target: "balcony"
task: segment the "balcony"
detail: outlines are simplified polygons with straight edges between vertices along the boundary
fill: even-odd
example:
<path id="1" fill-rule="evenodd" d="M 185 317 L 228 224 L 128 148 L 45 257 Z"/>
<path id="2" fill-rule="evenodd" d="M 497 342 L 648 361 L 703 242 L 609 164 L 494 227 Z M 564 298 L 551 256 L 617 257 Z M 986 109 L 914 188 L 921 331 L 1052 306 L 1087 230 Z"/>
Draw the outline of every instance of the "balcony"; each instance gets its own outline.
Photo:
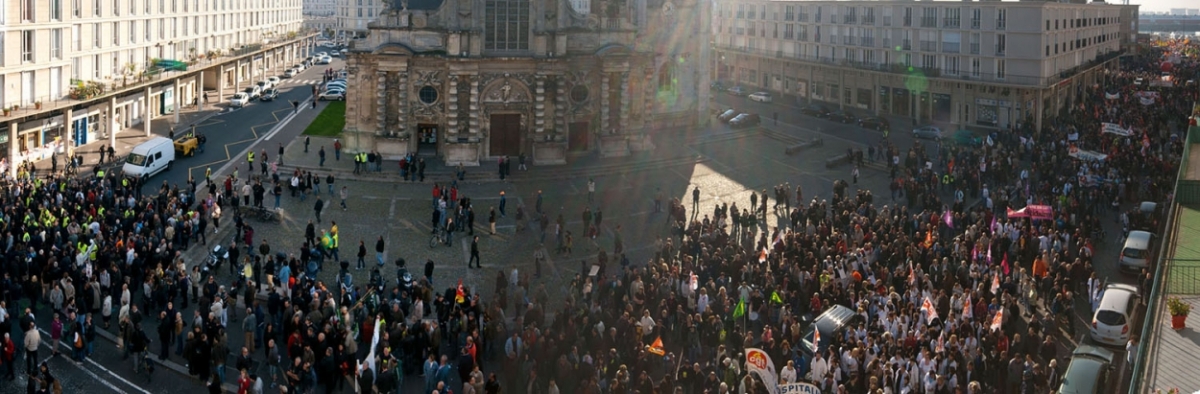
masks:
<path id="1" fill-rule="evenodd" d="M 845 24 L 852 24 L 857 23 L 857 17 L 854 15 L 845 15 L 843 20 Z"/>
<path id="2" fill-rule="evenodd" d="M 970 43 L 970 54 L 974 54 L 976 55 L 980 53 L 980 44 L 976 43 L 972 43 L 971 45 Z"/>
<path id="3" fill-rule="evenodd" d="M 806 32 L 802 32 L 804 33 L 798 34 L 796 39 L 799 41 L 808 41 L 808 35 Z"/>
<path id="4" fill-rule="evenodd" d="M 902 50 L 911 50 L 912 48 L 910 39 L 904 39 L 902 42 Z"/>
<path id="5" fill-rule="evenodd" d="M 800 13 L 798 16 L 797 21 L 800 22 L 807 22 L 809 18 L 809 14 L 805 13 Z"/>
<path id="6" fill-rule="evenodd" d="M 891 42 L 890 38 L 883 38 L 882 41 L 882 47 L 886 48 L 890 48 L 891 46 Z"/>
<path id="7" fill-rule="evenodd" d="M 970 25 L 971 29 L 979 29 L 980 27 L 980 19 L 974 18 L 972 19 L 971 20 Z"/>
<path id="8" fill-rule="evenodd" d="M 874 41 L 873 37 L 860 37 L 859 40 L 859 44 L 860 46 L 869 47 L 874 47 Z"/>
<path id="9" fill-rule="evenodd" d="M 891 26 L 891 16 L 883 16 L 882 19 L 882 25 L 885 26 Z"/>
<path id="10" fill-rule="evenodd" d="M 837 15 L 835 14 L 831 14 L 829 18 L 829 22 L 830 24 L 834 24 L 838 23 L 837 21 L 839 20 Z"/>
<path id="11" fill-rule="evenodd" d="M 960 43 L 954 42 L 942 42 L 942 52 L 956 54 L 960 53 Z"/>
<path id="12" fill-rule="evenodd" d="M 936 21 L 936 17 L 922 17 L 920 23 L 921 21 L 921 23 L 920 27 L 931 28 L 937 27 Z"/>
<path id="13" fill-rule="evenodd" d="M 911 27 L 912 25 L 912 17 L 910 16 L 905 16 L 903 22 L 903 26 L 906 27 Z"/>
<path id="14" fill-rule="evenodd" d="M 784 39 L 789 39 L 789 40 L 793 38 L 793 31 L 785 31 L 784 34 Z"/>
<path id="15" fill-rule="evenodd" d="M 848 36 L 843 36 L 842 44 L 845 45 L 854 45 L 854 37 Z"/>
<path id="16" fill-rule="evenodd" d="M 1001 47 L 997 47 L 995 53 L 996 56 L 1001 57 L 1005 56 L 1005 48 Z"/>
<path id="17" fill-rule="evenodd" d="M 1006 28 L 1006 19 L 998 19 L 996 22 L 996 29 L 999 30 L 1005 30 Z"/>
<path id="18" fill-rule="evenodd" d="M 875 23 L 875 17 L 870 15 L 863 18 L 862 17 L 861 23 L 864 25 L 874 25 Z"/>
<path id="19" fill-rule="evenodd" d="M 943 28 L 959 28 L 960 26 L 960 19 L 958 18 L 944 18 L 943 23 Z"/>
<path id="20" fill-rule="evenodd" d="M 937 52 L 937 41 L 920 41 L 920 51 L 925 52 Z"/>

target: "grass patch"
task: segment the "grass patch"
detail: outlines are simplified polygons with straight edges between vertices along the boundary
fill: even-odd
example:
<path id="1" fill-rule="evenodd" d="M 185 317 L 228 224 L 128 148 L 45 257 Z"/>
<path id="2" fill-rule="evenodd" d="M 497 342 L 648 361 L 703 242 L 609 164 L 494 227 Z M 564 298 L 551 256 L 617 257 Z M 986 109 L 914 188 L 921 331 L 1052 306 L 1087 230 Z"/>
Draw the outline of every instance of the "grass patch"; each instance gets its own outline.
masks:
<path id="1" fill-rule="evenodd" d="M 304 135 L 332 137 L 336 137 L 340 135 L 345 125 L 345 117 L 346 103 L 343 101 L 331 101 L 303 132 Z"/>

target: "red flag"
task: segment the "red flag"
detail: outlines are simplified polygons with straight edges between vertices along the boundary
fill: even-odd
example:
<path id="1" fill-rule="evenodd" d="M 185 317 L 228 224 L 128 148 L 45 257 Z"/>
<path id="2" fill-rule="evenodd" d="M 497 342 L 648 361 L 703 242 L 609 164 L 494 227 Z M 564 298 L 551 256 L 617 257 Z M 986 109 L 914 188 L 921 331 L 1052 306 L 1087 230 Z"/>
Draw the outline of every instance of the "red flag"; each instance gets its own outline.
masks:
<path id="1" fill-rule="evenodd" d="M 999 308 L 993 318 L 991 324 L 990 329 L 994 331 L 1000 329 L 1003 321 L 1004 308 Z"/>
<path id="2" fill-rule="evenodd" d="M 814 353 L 818 351 L 820 339 L 820 336 L 819 329 L 814 329 L 814 334 L 812 344 L 812 350 Z"/>
<path id="3" fill-rule="evenodd" d="M 925 248 L 929 248 L 931 247 L 933 243 L 933 239 L 932 238 L 933 232 L 931 231 L 927 231 L 926 236 L 924 243 Z"/>
<path id="4" fill-rule="evenodd" d="M 910 284 L 910 285 L 915 284 L 916 280 L 915 272 L 912 264 L 910 260 L 909 265 L 908 280 Z"/>
<path id="5" fill-rule="evenodd" d="M 947 226 L 951 228 L 954 228 L 952 214 L 949 210 L 943 214 L 944 221 Z"/>
<path id="6" fill-rule="evenodd" d="M 962 313 L 964 318 L 972 318 L 972 304 L 970 299 L 970 295 L 966 295 L 963 305 L 963 309 Z"/>
<path id="7" fill-rule="evenodd" d="M 936 347 L 935 349 L 937 353 L 944 353 L 945 348 L 944 335 L 944 330 L 941 335 L 940 334 L 936 343 Z"/>
<path id="8" fill-rule="evenodd" d="M 923 301 L 921 306 L 921 310 L 926 316 L 926 323 L 932 322 L 933 320 L 938 318 L 938 315 L 931 302 L 927 296 Z"/>
<path id="9" fill-rule="evenodd" d="M 760 263 L 764 263 L 767 259 L 768 251 L 767 253 L 767 248 L 764 247 L 760 253 L 759 260 Z"/>
<path id="10" fill-rule="evenodd" d="M 1002 259 L 1002 261 L 1001 265 L 1005 275 L 1009 275 L 1010 273 L 1010 266 L 1008 262 L 1008 257 L 1007 253 L 1005 253 Z M 990 254 L 989 257 L 990 259 Z"/>

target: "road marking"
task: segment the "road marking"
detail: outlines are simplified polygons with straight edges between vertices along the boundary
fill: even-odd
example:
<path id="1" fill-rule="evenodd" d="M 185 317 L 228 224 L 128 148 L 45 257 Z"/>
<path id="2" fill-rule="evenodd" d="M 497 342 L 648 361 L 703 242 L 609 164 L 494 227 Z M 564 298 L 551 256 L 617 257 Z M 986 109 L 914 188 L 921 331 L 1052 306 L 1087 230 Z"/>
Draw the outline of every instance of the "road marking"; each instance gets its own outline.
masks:
<path id="1" fill-rule="evenodd" d="M 60 347 L 68 349 L 68 352 L 63 354 L 66 357 L 71 358 L 71 364 L 83 371 L 95 380 L 100 382 L 114 391 L 121 393 L 126 393 L 126 391 L 119 388 L 107 380 L 100 377 L 91 371 L 73 362 L 72 354 L 73 349 L 66 345 L 66 341 L 60 341 Z M 137 390 L 139 392 L 146 394 L 151 394 L 150 392 L 116 374 L 116 373 L 95 362 L 92 358 L 84 358 L 88 363 L 104 371 L 113 377 Z M 38 331 L 48 337 L 51 335 L 45 330 L 38 327 Z M 46 341 L 42 341 L 40 345 L 53 349 L 51 345 Z M 50 358 L 46 358 L 41 361 L 45 361 Z"/>
<path id="2" fill-rule="evenodd" d="M 396 200 L 394 197 L 390 202 L 389 214 L 388 218 L 394 218 L 396 206 Z"/>
<path id="3" fill-rule="evenodd" d="M 299 103 L 298 107 L 289 115 L 283 119 L 278 121 L 276 126 L 270 130 L 264 138 L 264 141 L 269 141 L 293 119 L 300 114 L 299 112 L 310 109 L 308 104 L 313 99 L 309 98 Z"/>

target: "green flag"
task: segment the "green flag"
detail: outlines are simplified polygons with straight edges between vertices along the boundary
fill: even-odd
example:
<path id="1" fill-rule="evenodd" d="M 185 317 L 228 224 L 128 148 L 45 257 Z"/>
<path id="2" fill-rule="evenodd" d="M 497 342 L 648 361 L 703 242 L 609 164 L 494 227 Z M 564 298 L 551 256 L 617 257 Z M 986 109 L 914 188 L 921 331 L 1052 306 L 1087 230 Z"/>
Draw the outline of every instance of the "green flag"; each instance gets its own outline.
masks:
<path id="1" fill-rule="evenodd" d="M 771 296 L 770 298 L 771 302 L 778 304 L 783 304 L 783 299 L 782 299 L 777 291 L 773 291 Z"/>
<path id="2" fill-rule="evenodd" d="M 746 314 L 746 306 L 744 300 L 740 300 L 733 312 L 733 318 L 739 318 Z"/>

